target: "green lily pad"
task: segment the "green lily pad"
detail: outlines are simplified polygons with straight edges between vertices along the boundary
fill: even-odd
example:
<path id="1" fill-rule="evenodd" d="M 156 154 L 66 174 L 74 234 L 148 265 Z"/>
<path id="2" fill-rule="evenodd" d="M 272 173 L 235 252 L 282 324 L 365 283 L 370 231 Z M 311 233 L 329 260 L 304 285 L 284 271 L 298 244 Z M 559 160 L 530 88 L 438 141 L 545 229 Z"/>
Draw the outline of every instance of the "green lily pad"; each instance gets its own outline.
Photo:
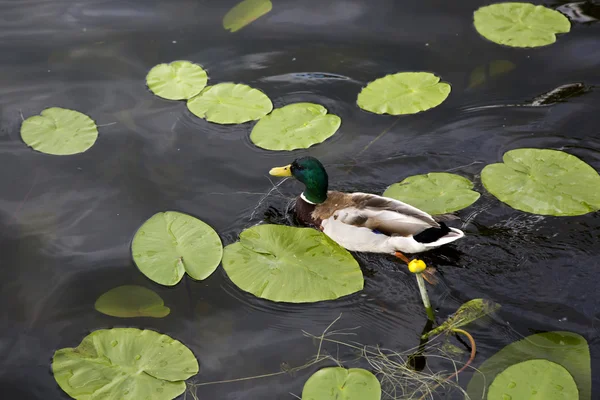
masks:
<path id="1" fill-rule="evenodd" d="M 518 399 L 541 400 L 570 400 L 579 399 L 579 393 L 575 382 L 572 377 L 566 369 L 558 364 L 545 360 L 530 360 L 510 366 L 498 375 L 490 386 L 487 400 L 494 400 Z"/>
<path id="2" fill-rule="evenodd" d="M 397 115 L 418 113 L 440 105 L 449 95 L 451 88 L 448 83 L 440 82 L 440 78 L 431 73 L 423 72 L 403 72 L 385 76 L 370 83 L 358 94 L 357 103 L 360 108 L 373 113 Z"/>
<path id="3" fill-rule="evenodd" d="M 233 33 L 241 29 L 272 10 L 272 4 L 270 0 L 244 0 L 239 3 L 230 10 L 223 18 L 223 28 Z"/>
<path id="4" fill-rule="evenodd" d="M 186 387 L 185 380 L 198 373 L 199 369 L 198 363 L 193 353 L 182 343 L 167 336 L 153 331 L 130 328 L 100 329 L 86 336 L 77 348 L 65 348 L 56 351 L 53 358 L 52 369 L 56 382 L 72 398 L 82 400 L 102 399 L 149 400 L 170 400 L 183 393 Z"/>
<path id="5" fill-rule="evenodd" d="M 537 47 L 551 44 L 556 41 L 556 34 L 569 32 L 571 24 L 567 17 L 557 11 L 542 6 L 538 6 L 528 3 L 506 2 L 482 7 L 474 12 L 474 24 L 477 31 L 483 36 L 489 40 L 496 43 L 514 47 Z"/>
<path id="6" fill-rule="evenodd" d="M 186 100 L 192 98 L 203 90 L 207 84 L 208 78 L 206 71 L 200 66 L 188 61 L 175 61 L 168 64 L 159 64 L 152 68 L 147 75 L 146 80 L 148 88 L 156 95 L 162 98 L 173 100 Z"/>
<path id="7" fill-rule="evenodd" d="M 314 229 L 265 224 L 246 229 L 240 235 L 240 240 L 225 247 L 223 258 L 223 266 L 231 281 L 241 289 L 263 299 L 279 302 L 302 303 L 336 299 L 362 290 L 364 283 L 363 275 L 358 264 L 351 254 L 321 232 Z"/>
<path id="8" fill-rule="evenodd" d="M 402 182 L 391 185 L 382 195 L 391 198 L 405 202 L 426 212 L 433 215 L 448 213 L 460 210 L 469 206 L 479 199 L 480 195 L 478 192 L 472 190 L 473 186 L 472 182 L 461 176 L 448 173 L 427 173 L 429 174 L 417 175 L 406 178 Z"/>
<path id="9" fill-rule="evenodd" d="M 491 301 L 484 299 L 472 299 L 459 307 L 458 310 L 443 323 L 434 329 L 421 336 L 424 339 L 439 334 L 445 331 L 450 332 L 454 329 L 459 328 L 496 311 L 500 308 L 500 305 Z"/>
<path id="10" fill-rule="evenodd" d="M 524 148 L 509 151 L 504 154 L 503 159 L 504 163 L 499 163 L 488 165 L 482 170 L 481 177 L 482 182 L 486 189 L 501 201 L 518 210 L 543 215 L 566 216 L 580 215 L 600 210 L 600 175 L 592 167 L 573 155 L 560 151 L 544 149 L 534 149 Z"/>
<path id="11" fill-rule="evenodd" d="M 223 252 L 222 243 L 217 233 L 207 224 L 191 216 L 178 212 L 168 211 L 155 214 L 143 224 L 135 234 L 132 244 L 132 253 L 134 261 L 142 273 L 155 282 L 163 285 L 172 286 L 178 283 L 186 272 L 192 279 L 203 280 L 213 273 L 220 263 Z"/>
<path id="12" fill-rule="evenodd" d="M 27 145 L 35 150 L 46 154 L 59 155 L 70 155 L 84 152 L 90 148 L 96 142 L 98 135 L 98 131 L 95 123 L 91 118 L 84 114 L 77 111 L 55 107 L 44 109 L 40 115 L 30 117 L 23 121 L 21 128 L 21 136 L 23 140 Z"/>
<path id="13" fill-rule="evenodd" d="M 502 372 L 515 364 L 526 361 L 539 359 L 551 361 L 565 368 L 573 378 L 579 391 L 579 396 L 571 398 L 582 400 L 591 400 L 591 365 L 589 348 L 585 339 L 578 334 L 562 331 L 557 331 L 531 335 L 507 346 L 484 362 L 478 369 L 481 373 L 474 373 L 467 387 L 467 392 L 471 399 L 478 399 L 482 397 L 484 391 L 495 379 Z M 525 397 L 513 396 L 512 399 L 532 398 L 537 399 L 536 397 Z"/>
<path id="14" fill-rule="evenodd" d="M 356 368 L 347 369 L 339 367 L 322 368 L 313 374 L 304 385 L 302 393 L 302 400 L 381 400 L 381 385 L 377 378 L 370 372 L 364 369 Z"/>
<path id="15" fill-rule="evenodd" d="M 257 146 L 269 150 L 291 150 L 305 148 L 324 141 L 335 133 L 341 125 L 341 119 L 336 115 L 328 114 L 326 108 L 320 105 L 311 103 L 295 103 L 274 110 L 271 114 L 261 119 L 253 128 L 250 137 L 251 141 Z"/>
<path id="16" fill-rule="evenodd" d="M 140 317 L 146 317 L 161 318 L 166 316 L 170 313 L 170 309 L 164 306 L 164 302 L 162 298 L 153 291 L 144 287 L 133 285 L 126 285 L 114 288 L 103 294 L 96 300 L 95 305 L 96 310 L 106 315 L 123 318 Z"/>
<path id="17" fill-rule="evenodd" d="M 195 115 L 208 121 L 220 124 L 237 124 L 259 119 L 270 113 L 273 107 L 271 100 L 262 92 L 249 86 L 243 84 L 227 83 L 223 83 L 206 87 L 201 93 L 188 101 L 187 104 L 188 109 Z"/>

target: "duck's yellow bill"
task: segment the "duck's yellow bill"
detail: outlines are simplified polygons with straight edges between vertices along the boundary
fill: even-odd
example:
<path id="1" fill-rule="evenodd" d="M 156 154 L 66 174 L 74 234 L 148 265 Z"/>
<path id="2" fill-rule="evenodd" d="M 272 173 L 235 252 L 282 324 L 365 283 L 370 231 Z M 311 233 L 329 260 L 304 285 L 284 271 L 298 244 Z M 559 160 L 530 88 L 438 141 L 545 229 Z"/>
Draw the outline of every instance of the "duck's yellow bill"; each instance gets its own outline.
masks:
<path id="1" fill-rule="evenodd" d="M 283 177 L 292 176 L 291 171 L 291 164 L 285 166 L 272 168 L 269 172 L 270 175 L 274 176 Z"/>

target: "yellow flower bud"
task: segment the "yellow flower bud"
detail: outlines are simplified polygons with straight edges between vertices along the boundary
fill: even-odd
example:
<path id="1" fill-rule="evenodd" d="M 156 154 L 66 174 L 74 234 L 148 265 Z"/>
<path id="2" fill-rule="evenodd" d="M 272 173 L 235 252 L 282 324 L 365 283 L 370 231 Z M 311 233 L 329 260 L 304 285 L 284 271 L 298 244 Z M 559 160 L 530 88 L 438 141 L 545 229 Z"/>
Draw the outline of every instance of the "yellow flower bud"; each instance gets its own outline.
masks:
<path id="1" fill-rule="evenodd" d="M 408 267 L 410 271 L 411 272 L 416 274 L 419 273 L 423 272 L 426 268 L 427 267 L 425 262 L 421 260 L 417 259 L 416 259 L 409 261 Z"/>

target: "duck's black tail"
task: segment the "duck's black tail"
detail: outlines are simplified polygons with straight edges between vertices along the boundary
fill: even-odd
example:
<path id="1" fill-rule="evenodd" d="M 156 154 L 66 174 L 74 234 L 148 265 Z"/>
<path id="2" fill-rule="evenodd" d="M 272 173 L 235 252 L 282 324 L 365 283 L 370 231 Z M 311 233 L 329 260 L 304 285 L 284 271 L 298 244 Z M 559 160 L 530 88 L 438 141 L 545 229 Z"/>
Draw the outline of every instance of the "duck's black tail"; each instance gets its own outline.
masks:
<path id="1" fill-rule="evenodd" d="M 434 242 L 438 240 L 446 235 L 451 232 L 450 228 L 443 222 L 439 222 L 440 228 L 432 227 L 425 230 L 412 237 L 418 242 L 423 243 L 430 243 Z"/>

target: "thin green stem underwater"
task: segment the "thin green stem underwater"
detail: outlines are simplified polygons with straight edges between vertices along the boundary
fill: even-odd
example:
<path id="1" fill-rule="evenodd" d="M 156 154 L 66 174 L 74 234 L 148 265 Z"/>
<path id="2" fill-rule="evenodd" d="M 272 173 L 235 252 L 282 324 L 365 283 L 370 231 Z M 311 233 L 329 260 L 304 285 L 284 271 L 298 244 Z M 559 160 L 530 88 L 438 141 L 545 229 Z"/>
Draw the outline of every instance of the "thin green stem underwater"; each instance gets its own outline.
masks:
<path id="1" fill-rule="evenodd" d="M 419 272 L 416 277 L 420 292 L 423 303 L 429 320 L 434 321 L 435 319 L 435 315 L 429 299 L 424 279 Z"/>

